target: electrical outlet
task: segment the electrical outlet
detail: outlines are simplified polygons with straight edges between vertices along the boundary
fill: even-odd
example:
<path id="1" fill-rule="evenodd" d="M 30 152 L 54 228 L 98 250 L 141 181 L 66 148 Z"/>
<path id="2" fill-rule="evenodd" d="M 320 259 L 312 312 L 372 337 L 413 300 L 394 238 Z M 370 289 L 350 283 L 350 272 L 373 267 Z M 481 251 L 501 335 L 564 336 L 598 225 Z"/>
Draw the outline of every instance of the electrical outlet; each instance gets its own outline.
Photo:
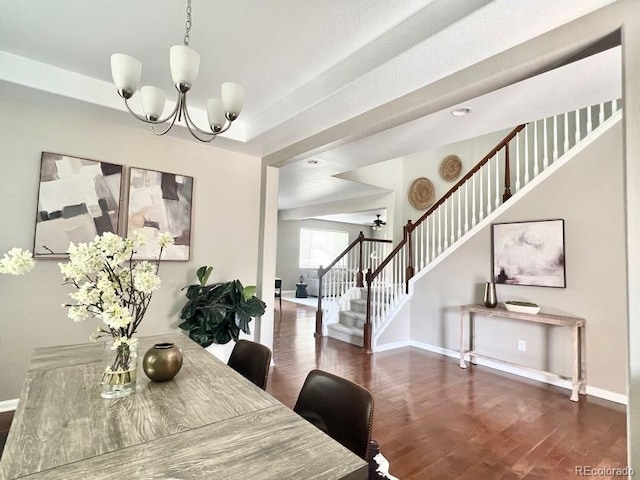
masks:
<path id="1" fill-rule="evenodd" d="M 526 350 L 526 340 L 520 339 L 518 339 L 518 351 L 525 352 Z"/>

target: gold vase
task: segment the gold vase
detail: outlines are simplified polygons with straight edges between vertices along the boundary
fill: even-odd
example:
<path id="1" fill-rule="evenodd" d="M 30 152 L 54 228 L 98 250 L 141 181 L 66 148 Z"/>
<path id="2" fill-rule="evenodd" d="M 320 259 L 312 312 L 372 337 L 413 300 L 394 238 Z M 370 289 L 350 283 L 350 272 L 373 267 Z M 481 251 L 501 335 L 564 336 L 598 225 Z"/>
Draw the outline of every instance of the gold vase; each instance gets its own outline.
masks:
<path id="1" fill-rule="evenodd" d="M 172 343 L 157 343 L 145 353 L 142 364 L 145 373 L 149 379 L 155 382 L 164 382 L 172 379 L 178 373 L 182 366 L 183 360 L 183 355 L 180 349 Z"/>

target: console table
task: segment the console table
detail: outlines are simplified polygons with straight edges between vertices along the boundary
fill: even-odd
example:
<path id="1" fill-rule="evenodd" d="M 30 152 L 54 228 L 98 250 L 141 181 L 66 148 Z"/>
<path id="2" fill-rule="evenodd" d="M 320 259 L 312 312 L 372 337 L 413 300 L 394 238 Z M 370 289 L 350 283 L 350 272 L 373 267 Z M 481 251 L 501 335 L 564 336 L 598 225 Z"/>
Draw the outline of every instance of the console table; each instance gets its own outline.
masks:
<path id="1" fill-rule="evenodd" d="M 585 320 L 581 318 L 541 313 L 534 314 L 514 312 L 501 308 L 488 308 L 482 305 L 461 305 L 460 330 L 460 368 L 466 368 L 465 355 L 469 355 L 470 360 L 474 357 L 485 358 L 495 361 L 512 364 L 514 363 L 479 354 L 475 350 L 476 315 L 552 325 L 568 327 L 571 329 L 572 349 L 572 391 L 570 399 L 577 402 L 580 394 L 586 394 L 586 345 Z M 465 324 L 469 324 L 469 350 L 465 350 L 464 346 L 465 340 Z M 564 378 L 554 373 L 521 366 L 532 371 L 554 377 Z"/>
<path id="2" fill-rule="evenodd" d="M 184 355 L 183 368 L 173 380 L 154 384 L 140 370 L 135 394 L 124 398 L 105 400 L 100 397 L 98 382 L 102 365 L 103 347 L 98 343 L 37 349 L 32 359 L 0 464 L 0 479 L 5 480 L 26 477 L 30 479 L 177 479 L 315 479 L 367 479 L 368 464 L 182 334 L 140 338 L 139 350 L 142 354 L 155 343 L 171 341 L 182 349 Z"/>

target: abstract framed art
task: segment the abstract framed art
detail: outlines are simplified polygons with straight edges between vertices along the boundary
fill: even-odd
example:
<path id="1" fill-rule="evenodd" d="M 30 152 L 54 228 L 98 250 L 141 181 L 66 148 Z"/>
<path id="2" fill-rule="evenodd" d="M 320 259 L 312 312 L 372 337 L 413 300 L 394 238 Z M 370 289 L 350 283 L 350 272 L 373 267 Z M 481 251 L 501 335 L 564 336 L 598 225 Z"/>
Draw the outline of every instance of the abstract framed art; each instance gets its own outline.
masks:
<path id="1" fill-rule="evenodd" d="M 539 286 L 562 288 L 566 287 L 565 255 L 564 240 L 564 220 L 560 219 L 496 224 L 492 225 L 492 254 L 493 282 L 501 284 Z"/>
<path id="2" fill-rule="evenodd" d="M 127 225 L 127 235 L 131 236 L 136 232 L 141 233 L 148 238 L 146 245 L 138 249 L 133 258 L 139 260 L 156 258 L 158 253 L 155 238 L 159 233 L 170 232 L 174 238 L 174 244 L 167 247 L 163 253 L 163 260 L 188 261 L 190 256 L 191 220 L 193 180 L 192 177 L 132 167 L 130 171 Z"/>
<path id="3" fill-rule="evenodd" d="M 107 232 L 118 233 L 118 226 L 121 192 L 122 166 L 115 164 L 47 152 L 43 152 L 41 158 L 40 178 L 33 251 L 35 257 L 50 258 L 64 257 L 70 242 L 78 243 L 91 241 L 97 235 Z"/>

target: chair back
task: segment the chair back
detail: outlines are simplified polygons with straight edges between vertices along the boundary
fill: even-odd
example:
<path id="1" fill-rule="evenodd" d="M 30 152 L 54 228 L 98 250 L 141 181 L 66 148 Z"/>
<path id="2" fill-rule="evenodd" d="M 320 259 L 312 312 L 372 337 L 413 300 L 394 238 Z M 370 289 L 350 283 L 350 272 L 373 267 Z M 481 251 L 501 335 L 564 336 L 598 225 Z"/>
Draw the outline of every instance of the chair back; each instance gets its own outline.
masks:
<path id="1" fill-rule="evenodd" d="M 371 393 L 357 384 L 327 372 L 319 370 L 313 370 L 308 374 L 294 407 L 294 411 L 360 457 L 367 460 L 367 453 L 371 437 L 371 432 L 373 421 L 374 402 Z"/>
<path id="2" fill-rule="evenodd" d="M 267 383 L 270 364 L 272 354 L 269 348 L 261 344 L 240 338 L 236 343 L 228 361 L 229 366 L 259 387 L 264 390 Z"/>

